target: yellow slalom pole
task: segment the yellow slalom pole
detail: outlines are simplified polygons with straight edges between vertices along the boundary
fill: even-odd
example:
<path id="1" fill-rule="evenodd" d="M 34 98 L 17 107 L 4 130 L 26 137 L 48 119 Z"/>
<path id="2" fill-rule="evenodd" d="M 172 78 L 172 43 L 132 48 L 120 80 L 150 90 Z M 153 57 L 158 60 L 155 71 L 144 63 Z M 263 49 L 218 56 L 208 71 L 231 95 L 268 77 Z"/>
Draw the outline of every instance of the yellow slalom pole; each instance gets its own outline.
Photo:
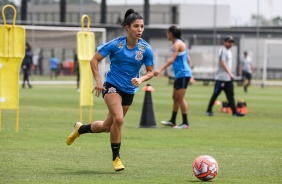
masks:
<path id="1" fill-rule="evenodd" d="M 90 107 L 89 112 L 90 110 L 89 115 L 89 124 L 93 123 L 92 122 L 92 106 L 88 106 Z"/>
<path id="2" fill-rule="evenodd" d="M 0 53 L 0 66 L 1 70 L 0 83 L 0 99 L 1 97 L 0 106 L 0 111 L 3 109 L 16 109 L 16 132 L 18 132 L 19 118 L 19 88 L 18 84 L 19 80 L 20 67 L 23 59 L 25 55 L 25 31 L 24 27 L 20 26 L 16 26 L 16 15 L 17 15 L 15 6 L 9 5 L 5 5 L 2 9 L 2 13 L 3 21 L 4 25 L 0 25 L 0 38 L 1 42 Z M 5 8 L 11 8 L 14 12 L 13 21 L 12 25 L 8 25 L 6 21 L 5 12 Z M 2 125 L 1 118 L 2 114 L 0 114 L 0 126 Z"/>
<path id="3" fill-rule="evenodd" d="M 81 18 L 81 22 L 82 32 L 84 32 L 84 20 L 86 17 L 87 21 L 87 30 L 89 33 L 90 25 L 90 19 L 88 15 L 84 14 Z"/>
<path id="4" fill-rule="evenodd" d="M 95 36 L 93 32 L 90 32 L 90 19 L 88 15 L 84 14 L 81 18 L 80 21 L 82 29 L 82 31 L 78 32 L 77 35 L 77 52 L 79 64 L 80 76 L 80 121 L 82 122 L 83 118 L 82 109 L 83 111 L 83 106 L 90 106 L 89 109 L 89 121 L 91 124 L 92 118 L 92 112 L 93 100 L 92 87 L 93 81 L 92 83 L 93 78 L 91 70 L 90 63 L 89 63 L 94 54 L 95 46 Z M 84 23 L 85 18 L 87 22 L 87 26 L 86 27 Z"/>
<path id="5" fill-rule="evenodd" d="M 82 124 L 82 106 L 80 106 L 80 121 Z"/>
<path id="6" fill-rule="evenodd" d="M 16 10 L 14 6 L 10 5 L 5 5 L 2 9 L 2 15 L 4 24 L 6 27 L 6 18 L 4 12 L 7 7 L 8 7 L 12 8 L 14 12 L 13 21 L 13 26 L 15 26 L 16 18 Z"/>

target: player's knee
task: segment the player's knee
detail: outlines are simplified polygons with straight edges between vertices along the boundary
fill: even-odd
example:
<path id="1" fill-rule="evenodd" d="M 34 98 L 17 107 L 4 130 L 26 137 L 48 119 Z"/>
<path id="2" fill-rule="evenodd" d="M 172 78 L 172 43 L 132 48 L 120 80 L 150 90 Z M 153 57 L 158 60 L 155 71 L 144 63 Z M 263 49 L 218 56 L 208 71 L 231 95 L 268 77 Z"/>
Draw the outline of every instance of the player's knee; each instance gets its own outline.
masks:
<path id="1" fill-rule="evenodd" d="M 172 98 L 173 98 L 174 101 L 177 101 L 178 97 L 177 95 L 173 94 Z"/>
<path id="2" fill-rule="evenodd" d="M 177 102 L 182 102 L 183 100 L 183 98 L 181 96 L 175 95 L 173 100 Z"/>
<path id="3" fill-rule="evenodd" d="M 122 126 L 124 119 L 123 117 L 115 117 L 114 120 L 115 125 L 120 126 Z"/>

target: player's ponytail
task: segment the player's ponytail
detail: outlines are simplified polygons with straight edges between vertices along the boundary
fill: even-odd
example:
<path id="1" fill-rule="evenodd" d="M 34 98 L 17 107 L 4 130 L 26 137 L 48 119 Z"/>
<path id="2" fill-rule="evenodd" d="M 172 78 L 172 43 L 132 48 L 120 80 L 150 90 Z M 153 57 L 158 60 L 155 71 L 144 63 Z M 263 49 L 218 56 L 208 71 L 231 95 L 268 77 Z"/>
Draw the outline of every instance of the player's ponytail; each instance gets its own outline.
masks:
<path id="1" fill-rule="evenodd" d="M 172 26 L 168 28 L 168 32 L 171 32 L 174 38 L 181 39 L 182 31 L 181 29 L 176 27 L 177 26 Z"/>
<path id="2" fill-rule="evenodd" d="M 121 26 L 125 27 L 126 25 L 131 26 L 129 25 L 137 19 L 143 19 L 143 17 L 137 12 L 136 12 L 132 9 L 128 9 L 125 14 L 124 17 L 123 21 L 121 22 Z"/>

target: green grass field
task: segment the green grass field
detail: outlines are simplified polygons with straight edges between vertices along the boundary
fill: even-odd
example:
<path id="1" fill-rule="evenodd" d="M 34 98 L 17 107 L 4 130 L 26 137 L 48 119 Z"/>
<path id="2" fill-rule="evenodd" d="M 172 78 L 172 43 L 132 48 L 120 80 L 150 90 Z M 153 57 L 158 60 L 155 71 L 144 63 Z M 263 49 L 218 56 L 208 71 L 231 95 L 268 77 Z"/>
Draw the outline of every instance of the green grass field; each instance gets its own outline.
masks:
<path id="1" fill-rule="evenodd" d="M 244 93 L 242 87 L 236 87 L 235 92 L 236 100 L 243 99 L 247 102 L 249 113 L 245 118 L 232 117 L 232 115 L 220 113 L 220 106 L 214 106 L 215 117 L 206 117 L 205 112 L 207 104 L 213 89 L 213 85 L 203 86 L 201 82 L 188 88 L 186 97 L 189 107 L 189 118 L 191 129 L 187 130 L 179 130 L 160 126 L 159 121 L 170 119 L 172 103 L 171 97 L 172 87 L 165 78 L 154 78 L 149 82 L 156 90 L 152 92 L 157 128 L 139 128 L 141 113 L 144 97 L 144 91 L 139 90 L 135 96 L 134 102 L 124 121 L 121 155 L 125 170 L 118 173 L 114 172 L 111 163 L 111 153 L 108 133 L 83 135 L 75 141 L 73 145 L 67 146 L 65 142 L 68 135 L 73 129 L 73 123 L 79 120 L 79 94 L 76 90 L 74 85 L 36 85 L 31 89 L 20 89 L 20 111 L 19 132 L 15 134 L 15 110 L 2 110 L 2 130 L 0 134 L 0 182 L 9 184 L 16 183 L 100 183 L 126 183 L 130 184 L 149 183 L 200 183 L 191 170 L 192 163 L 196 157 L 206 154 L 212 156 L 217 160 L 219 167 L 219 174 L 211 183 L 268 183 L 281 183 L 282 163 L 282 117 L 281 113 L 282 107 L 282 87 L 272 87 L 262 88 L 254 86 L 250 87 L 249 93 Z M 102 98 L 94 98 L 93 120 L 103 119 L 107 113 L 107 109 Z M 84 123 L 88 123 L 88 108 L 83 109 Z M 224 101 L 226 97 L 222 93 L 218 100 Z M 179 112 L 178 117 L 178 124 L 182 120 Z"/>

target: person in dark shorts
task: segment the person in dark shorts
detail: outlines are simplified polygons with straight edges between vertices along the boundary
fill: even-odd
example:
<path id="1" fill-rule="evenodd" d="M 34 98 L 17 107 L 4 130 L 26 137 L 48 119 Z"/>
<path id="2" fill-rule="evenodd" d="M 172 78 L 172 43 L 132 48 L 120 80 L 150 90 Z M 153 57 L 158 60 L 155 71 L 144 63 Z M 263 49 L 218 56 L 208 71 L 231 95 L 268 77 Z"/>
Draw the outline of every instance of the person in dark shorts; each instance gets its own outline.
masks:
<path id="1" fill-rule="evenodd" d="M 90 62 L 93 75 L 96 82 L 93 91 L 98 98 L 102 92 L 102 94 L 109 111 L 105 121 L 96 121 L 87 125 L 83 125 L 79 121 L 75 125 L 75 129 L 68 137 L 66 141 L 68 145 L 72 144 L 76 138 L 85 133 L 93 133 L 110 132 L 110 139 L 112 151 L 112 163 L 115 171 L 120 171 L 124 169 L 124 166 L 121 161 L 119 151 L 120 151 L 122 134 L 121 132 L 124 119 L 124 117 L 133 101 L 134 94 L 136 93 L 141 83 L 150 79 L 153 77 L 153 72 L 154 64 L 153 53 L 150 45 L 144 40 L 141 37 L 144 30 L 144 21 L 141 15 L 132 9 L 128 9 L 121 24 L 127 30 L 127 36 L 122 36 L 112 40 L 98 47 L 97 51 Z M 104 85 L 102 83 L 98 68 L 98 62 L 108 56 L 110 54 L 110 69 L 107 73 Z M 146 68 L 146 72 L 143 76 L 139 76 L 139 70 L 143 64 Z"/>
<path id="2" fill-rule="evenodd" d="M 218 69 L 217 72 L 215 79 L 215 84 L 213 93 L 210 99 L 206 113 L 207 116 L 213 116 L 213 113 L 212 108 L 214 104 L 215 101 L 220 94 L 222 90 L 225 92 L 227 98 L 233 114 L 233 116 L 240 117 L 244 116 L 245 115 L 238 112 L 237 112 L 235 104 L 234 95 L 234 87 L 233 82 L 234 76 L 232 72 L 231 73 L 232 65 L 232 53 L 230 49 L 234 44 L 234 38 L 231 36 L 229 36 L 224 39 L 224 47 L 219 49 Z"/>
<path id="3" fill-rule="evenodd" d="M 183 40 L 181 39 L 181 35 L 182 31 L 175 26 L 171 26 L 168 30 L 167 35 L 168 40 L 172 42 L 171 56 L 165 64 L 160 68 L 155 70 L 154 75 L 157 76 L 164 70 L 169 66 L 172 65 L 175 76 L 174 88 L 173 91 L 173 108 L 172 112 L 171 119 L 167 121 L 161 121 L 161 125 L 170 126 L 174 128 L 181 129 L 185 129 L 190 128 L 188 120 L 188 116 L 187 111 L 188 111 L 187 104 L 185 97 L 186 91 L 191 78 L 193 80 L 192 76 L 191 65 L 191 60 L 188 54 L 187 47 Z M 176 127 L 176 119 L 179 107 L 180 107 L 182 114 L 182 123 Z"/>

